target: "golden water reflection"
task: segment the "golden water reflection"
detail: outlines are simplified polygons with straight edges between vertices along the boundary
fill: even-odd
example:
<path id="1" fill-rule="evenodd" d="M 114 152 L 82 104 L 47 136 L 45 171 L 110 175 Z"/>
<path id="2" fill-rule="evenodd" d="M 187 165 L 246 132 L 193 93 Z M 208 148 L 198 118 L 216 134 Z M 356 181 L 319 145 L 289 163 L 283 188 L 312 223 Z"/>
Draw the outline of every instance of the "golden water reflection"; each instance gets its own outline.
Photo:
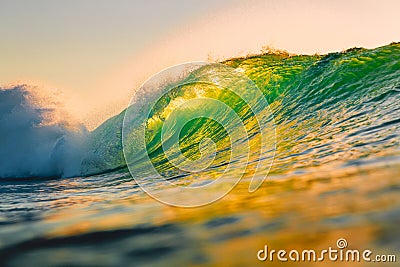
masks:
<path id="1" fill-rule="evenodd" d="M 43 235 L 48 241 L 70 237 L 115 230 L 154 227 L 154 231 L 119 239 L 118 243 L 108 249 L 112 255 L 122 257 L 125 249 L 138 250 L 162 244 L 166 247 L 170 246 L 175 248 L 163 255 L 162 260 L 152 257 L 144 259 L 140 257 L 142 265 L 169 266 L 184 262 L 193 266 L 252 266 L 259 263 L 256 258 L 256 252 L 266 245 L 275 249 L 324 249 L 330 246 L 334 247 L 338 238 L 345 238 L 353 249 L 370 249 L 377 253 L 396 253 L 398 249 L 398 225 L 400 205 L 399 182 L 400 165 L 361 170 L 355 167 L 326 172 L 313 172 L 313 174 L 302 174 L 283 179 L 275 179 L 271 177 L 256 193 L 248 194 L 248 180 L 242 181 L 233 191 L 220 201 L 200 208 L 177 208 L 161 204 L 143 194 L 136 194 L 120 198 L 109 195 L 102 199 L 79 196 L 64 199 L 64 208 L 49 212 L 44 221 L 46 227 Z M 324 265 L 347 266 L 344 262 L 325 262 Z M 87 260 L 91 263 L 99 263 L 93 253 Z M 158 228 L 172 227 L 170 231 L 157 233 Z M 302 263 L 301 266 L 313 266 L 320 263 Z M 63 248 L 65 253 L 71 253 L 69 246 Z M 98 240 L 106 244 L 111 242 L 107 240 Z M 29 258 L 38 260 L 32 254 Z M 89 248 L 97 245 L 90 243 Z M 58 202 L 53 206 L 61 206 Z M 268 262 L 273 265 L 278 263 Z"/>

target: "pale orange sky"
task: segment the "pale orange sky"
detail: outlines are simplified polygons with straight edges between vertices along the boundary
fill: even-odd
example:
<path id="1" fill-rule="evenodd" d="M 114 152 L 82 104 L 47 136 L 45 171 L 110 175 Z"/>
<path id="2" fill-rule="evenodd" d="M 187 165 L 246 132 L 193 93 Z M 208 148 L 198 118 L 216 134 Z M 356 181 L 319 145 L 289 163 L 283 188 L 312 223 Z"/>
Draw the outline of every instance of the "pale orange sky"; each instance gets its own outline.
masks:
<path id="1" fill-rule="evenodd" d="M 87 61 L 100 61 L 102 55 L 94 52 L 92 57 L 63 58 L 61 48 L 57 60 L 69 62 L 70 67 L 55 75 L 50 70 L 47 74 L 42 71 L 36 78 L 34 70 L 28 75 L 11 75 L 8 70 L 9 78 L 0 76 L 0 84 L 15 82 L 15 77 L 21 77 L 40 85 L 56 87 L 63 91 L 68 99 L 67 104 L 75 114 L 92 129 L 107 118 L 121 111 L 130 102 L 130 97 L 138 86 L 153 74 L 169 66 L 190 61 L 205 61 L 210 57 L 215 60 L 259 52 L 263 45 L 267 45 L 294 53 L 311 54 L 338 51 L 357 46 L 372 48 L 400 40 L 400 18 L 398 14 L 400 7 L 400 1 L 393 0 L 333 1 L 273 1 L 234 1 L 227 3 L 223 2 L 203 8 L 202 12 L 177 20 L 173 26 L 157 27 L 158 35 L 140 47 L 129 50 L 126 43 L 120 44 L 121 41 L 109 44 L 101 53 L 116 53 L 122 56 L 108 64 L 97 64 L 92 69 Z M 54 61 L 54 53 L 52 58 L 42 58 L 41 63 L 44 69 Z M 142 33 L 138 30 L 133 33 L 139 38 Z M 79 73 L 74 72 L 74 65 L 79 66 Z M 27 56 L 27 64 L 32 64 Z M 120 49 L 126 50 L 123 54 Z"/>

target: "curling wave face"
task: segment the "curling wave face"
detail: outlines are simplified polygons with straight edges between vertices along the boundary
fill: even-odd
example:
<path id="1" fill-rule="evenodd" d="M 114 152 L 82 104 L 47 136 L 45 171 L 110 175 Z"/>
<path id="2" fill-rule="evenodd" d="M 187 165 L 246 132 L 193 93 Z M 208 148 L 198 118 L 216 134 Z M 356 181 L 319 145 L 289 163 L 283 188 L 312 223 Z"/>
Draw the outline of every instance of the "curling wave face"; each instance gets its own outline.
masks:
<path id="1" fill-rule="evenodd" d="M 293 173 L 314 172 L 316 167 L 327 171 L 348 166 L 368 166 L 372 164 L 385 164 L 399 161 L 400 143 L 399 133 L 400 123 L 400 43 L 393 44 L 375 49 L 351 49 L 345 52 L 310 56 L 291 56 L 287 54 L 268 54 L 229 60 L 222 63 L 248 76 L 262 91 L 270 106 L 276 125 L 277 151 L 271 174 L 284 177 Z M 33 177 L 66 177 L 102 173 L 126 166 L 121 140 L 121 130 L 125 111 L 107 121 L 90 133 L 83 128 L 71 129 L 63 123 L 45 123 L 51 109 L 33 103 L 26 85 L 0 89 L 0 144 L 0 178 Z M 181 101 L 200 96 L 219 99 L 234 107 L 236 113 L 240 115 L 250 135 L 255 128 L 253 115 L 248 106 L 235 96 L 208 86 L 201 90 L 188 86 L 181 86 L 159 100 L 147 122 L 146 142 L 154 166 L 167 175 L 174 172 L 162 150 L 163 142 L 160 137 L 162 123 Z M 214 121 L 200 118 L 186 124 L 179 136 L 180 147 L 187 157 L 197 158 L 199 154 L 198 144 L 206 137 L 214 140 L 219 154 L 214 165 L 221 165 L 227 158 L 229 137 L 223 127 Z M 206 66 L 181 79 L 191 79 L 195 76 L 209 75 Z M 203 106 L 194 106 L 186 110 L 187 114 Z M 255 145 L 258 138 L 256 132 L 251 138 Z M 135 136 L 132 130 L 130 142 L 135 143 Z M 209 108 L 210 115 L 216 110 Z M 144 94 L 142 101 L 147 101 Z"/>

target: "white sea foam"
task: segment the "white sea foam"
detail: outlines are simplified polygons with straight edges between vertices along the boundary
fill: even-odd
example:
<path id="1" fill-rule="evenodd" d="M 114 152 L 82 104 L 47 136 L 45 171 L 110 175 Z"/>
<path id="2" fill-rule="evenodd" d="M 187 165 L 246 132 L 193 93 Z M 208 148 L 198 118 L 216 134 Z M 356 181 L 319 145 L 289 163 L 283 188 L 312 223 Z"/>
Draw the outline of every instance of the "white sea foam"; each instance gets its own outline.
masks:
<path id="1" fill-rule="evenodd" d="M 33 87 L 25 85 L 7 87 L 0 87 L 0 177 L 14 177 L 72 176 L 81 174 L 81 164 L 85 149 L 85 145 L 88 137 L 88 132 L 84 126 L 71 122 L 66 114 L 61 112 L 58 107 L 59 103 L 48 96 L 39 96 L 37 90 Z"/>

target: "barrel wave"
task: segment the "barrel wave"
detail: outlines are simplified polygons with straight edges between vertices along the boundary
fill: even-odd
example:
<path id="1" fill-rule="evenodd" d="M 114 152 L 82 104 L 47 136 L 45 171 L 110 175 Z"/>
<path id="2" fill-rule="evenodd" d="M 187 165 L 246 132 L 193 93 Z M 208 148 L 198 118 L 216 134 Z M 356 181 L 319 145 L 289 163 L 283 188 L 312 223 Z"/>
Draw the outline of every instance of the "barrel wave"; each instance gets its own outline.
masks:
<path id="1" fill-rule="evenodd" d="M 277 152 L 271 175 L 289 175 L 294 172 L 312 172 L 322 165 L 324 170 L 340 168 L 352 165 L 365 166 L 372 164 L 385 164 L 399 161 L 400 93 L 400 44 L 394 43 L 389 45 L 371 50 L 360 48 L 324 55 L 290 55 L 286 53 L 266 54 L 228 60 L 222 63 L 248 76 L 262 91 L 269 104 L 275 120 L 277 133 Z M 126 167 L 121 140 L 121 129 L 125 111 L 108 120 L 91 133 L 82 128 L 70 130 L 62 123 L 46 125 L 46 114 L 52 110 L 30 102 L 30 94 L 26 86 L 1 88 L 0 126 L 1 130 L 0 178 L 35 177 L 67 177 L 97 174 Z M 201 91 L 189 86 L 182 86 L 167 95 L 158 102 L 148 122 L 147 143 L 154 165 L 165 173 L 173 170 L 162 151 L 161 123 L 181 100 L 199 96 L 217 98 L 234 107 L 250 132 L 254 128 L 251 109 L 233 95 L 209 87 Z M 215 121 L 199 118 L 188 123 L 181 132 L 179 137 L 181 149 L 190 157 L 196 158 L 199 154 L 198 145 L 203 137 L 212 138 L 218 148 L 219 156 L 214 165 L 221 165 L 226 159 L 227 132 Z M 206 66 L 180 80 L 211 74 Z M 202 106 L 194 106 L 186 110 L 187 114 Z M 257 133 L 250 138 L 256 143 Z M 159 86 L 169 86 L 168 80 Z M 132 132 L 131 141 L 135 143 L 135 136 Z M 215 109 L 209 108 L 210 115 Z M 149 98 L 143 95 L 143 101 Z"/>

